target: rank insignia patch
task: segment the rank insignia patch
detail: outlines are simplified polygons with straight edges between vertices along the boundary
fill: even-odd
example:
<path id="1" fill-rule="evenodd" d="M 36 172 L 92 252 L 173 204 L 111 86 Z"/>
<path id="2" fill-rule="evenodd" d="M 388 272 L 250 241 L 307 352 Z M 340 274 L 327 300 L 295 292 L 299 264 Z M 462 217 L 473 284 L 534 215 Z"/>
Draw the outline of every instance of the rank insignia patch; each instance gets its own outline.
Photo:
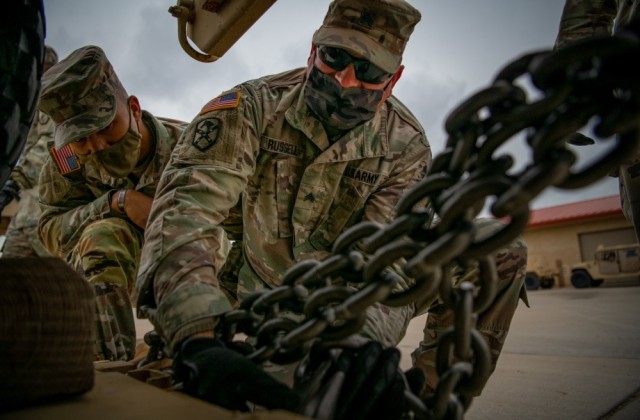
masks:
<path id="1" fill-rule="evenodd" d="M 214 145 L 220 133 L 222 126 L 222 121 L 217 118 L 208 118 L 197 123 L 195 130 L 195 134 L 192 143 L 194 147 L 203 152 L 204 152 Z"/>
<path id="2" fill-rule="evenodd" d="M 208 102 L 202 109 L 200 112 L 200 115 L 215 110 L 228 109 L 237 108 L 239 104 L 240 100 L 240 92 L 232 92 L 217 97 Z"/>
<path id="3" fill-rule="evenodd" d="M 57 150 L 54 146 L 50 147 L 50 153 L 56 164 L 59 170 L 62 175 L 67 175 L 80 169 L 80 165 L 70 145 L 67 145 Z"/>

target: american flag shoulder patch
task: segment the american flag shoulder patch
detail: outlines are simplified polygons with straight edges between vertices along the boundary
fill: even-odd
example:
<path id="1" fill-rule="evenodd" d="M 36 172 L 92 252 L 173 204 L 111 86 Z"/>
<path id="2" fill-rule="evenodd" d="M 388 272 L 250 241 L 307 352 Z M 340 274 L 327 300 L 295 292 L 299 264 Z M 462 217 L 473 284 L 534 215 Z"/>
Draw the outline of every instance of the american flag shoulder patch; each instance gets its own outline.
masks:
<path id="1" fill-rule="evenodd" d="M 59 170 L 62 175 L 66 175 L 76 171 L 80 169 L 80 165 L 70 145 L 66 145 L 59 149 L 52 146 L 49 149 L 50 153 L 56 164 Z"/>
<path id="2" fill-rule="evenodd" d="M 239 91 L 235 91 L 217 97 L 208 102 L 202 109 L 200 112 L 200 115 L 216 110 L 237 108 L 240 102 L 240 96 L 241 96 Z"/>

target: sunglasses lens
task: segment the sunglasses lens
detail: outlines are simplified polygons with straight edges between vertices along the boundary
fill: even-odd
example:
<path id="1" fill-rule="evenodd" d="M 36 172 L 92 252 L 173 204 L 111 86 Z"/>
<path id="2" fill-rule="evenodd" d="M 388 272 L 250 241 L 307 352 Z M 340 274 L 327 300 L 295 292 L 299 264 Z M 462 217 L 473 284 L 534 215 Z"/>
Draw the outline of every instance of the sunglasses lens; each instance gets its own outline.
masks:
<path id="1" fill-rule="evenodd" d="M 343 50 L 337 48 L 329 47 L 322 47 L 318 50 L 320 51 L 320 56 L 323 62 L 330 67 L 335 70 L 340 71 L 347 67 L 352 61 L 350 56 Z"/>
<path id="2" fill-rule="evenodd" d="M 356 76 L 361 82 L 376 84 L 381 83 L 391 77 L 390 73 L 386 72 L 377 66 L 364 59 L 358 59 L 352 56 L 343 49 L 332 47 L 323 46 L 319 48 L 320 59 L 327 65 L 338 72 L 342 70 L 353 62 Z"/>
<path id="3" fill-rule="evenodd" d="M 378 67 L 367 61 L 363 61 L 356 64 L 356 75 L 358 79 L 364 82 L 369 83 L 377 84 L 382 82 L 388 79 L 391 75 Z"/>

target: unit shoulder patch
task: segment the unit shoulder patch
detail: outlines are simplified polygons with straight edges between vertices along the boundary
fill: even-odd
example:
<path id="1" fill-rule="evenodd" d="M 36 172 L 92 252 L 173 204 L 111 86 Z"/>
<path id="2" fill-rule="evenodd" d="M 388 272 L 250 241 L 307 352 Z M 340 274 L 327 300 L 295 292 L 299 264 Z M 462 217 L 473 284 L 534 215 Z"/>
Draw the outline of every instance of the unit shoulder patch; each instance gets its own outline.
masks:
<path id="1" fill-rule="evenodd" d="M 213 99 L 206 104 L 202 109 L 199 114 L 200 115 L 216 110 L 229 109 L 237 108 L 240 102 L 241 93 L 238 91 L 227 93 Z"/>
<path id="2" fill-rule="evenodd" d="M 65 176 L 72 174 L 79 170 L 81 167 L 70 145 L 66 145 L 59 149 L 57 149 L 53 146 L 49 146 L 49 151 L 61 174 Z"/>
<path id="3" fill-rule="evenodd" d="M 210 117 L 198 122 L 195 128 L 194 136 L 192 140 L 192 145 L 202 152 L 205 152 L 215 144 L 222 129 L 222 121 L 218 118 Z"/>

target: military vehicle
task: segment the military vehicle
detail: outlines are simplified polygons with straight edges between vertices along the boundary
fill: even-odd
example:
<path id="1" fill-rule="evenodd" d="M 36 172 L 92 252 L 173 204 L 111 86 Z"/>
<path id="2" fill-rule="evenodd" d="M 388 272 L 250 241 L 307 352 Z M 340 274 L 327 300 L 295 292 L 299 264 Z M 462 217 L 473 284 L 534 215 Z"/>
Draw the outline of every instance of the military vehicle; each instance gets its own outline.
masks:
<path id="1" fill-rule="evenodd" d="M 525 278 L 525 285 L 528 290 L 537 290 L 541 288 L 546 289 L 552 288 L 556 283 L 556 278 L 558 274 L 549 270 L 542 271 L 538 270 L 536 271 L 527 271 Z"/>
<path id="2" fill-rule="evenodd" d="M 608 246 L 599 246 L 594 254 L 594 260 L 582 262 L 574 265 L 572 269 L 571 280 L 572 285 L 576 288 L 583 288 L 596 287 L 602 285 L 612 286 L 621 285 L 640 285 L 640 244 L 631 244 Z"/>
<path id="3" fill-rule="evenodd" d="M 178 39 L 181 46 L 187 54 L 198 61 L 207 62 L 212 62 L 219 59 L 277 0 L 235 0 L 231 1 L 223 0 L 178 0 L 176 5 L 169 8 L 169 12 L 178 20 Z M 195 45 L 200 51 L 196 50 Z"/>

